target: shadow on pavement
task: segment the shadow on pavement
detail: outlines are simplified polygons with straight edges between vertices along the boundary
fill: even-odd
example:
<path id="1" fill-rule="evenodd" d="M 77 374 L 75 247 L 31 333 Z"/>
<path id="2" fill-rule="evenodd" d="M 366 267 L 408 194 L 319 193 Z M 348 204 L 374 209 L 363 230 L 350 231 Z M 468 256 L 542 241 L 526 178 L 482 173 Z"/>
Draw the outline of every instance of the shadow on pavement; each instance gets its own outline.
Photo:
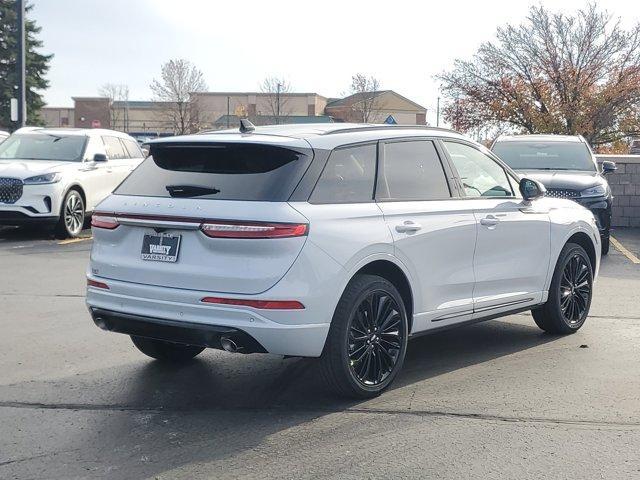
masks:
<path id="1" fill-rule="evenodd" d="M 367 402 L 339 400 L 327 393 L 317 374 L 317 362 L 311 359 L 283 359 L 262 355 L 243 356 L 216 352 L 207 352 L 190 363 L 178 366 L 169 366 L 142 358 L 140 362 L 47 382 L 32 382 L 29 388 L 35 401 L 70 405 L 71 409 L 98 411 L 99 418 L 91 425 L 62 432 L 65 450 L 73 451 L 78 468 L 90 458 L 97 473 L 105 473 L 109 464 L 109 478 L 134 478 L 153 475 L 185 465 L 215 461 L 259 446 L 271 435 L 333 413 L 356 407 L 367 408 Z M 422 337 L 410 342 L 404 369 L 388 395 L 393 401 L 394 390 L 463 368 L 545 344 L 559 337 L 542 334 L 535 326 L 500 321 L 484 323 Z M 50 463 L 47 471 L 53 476 L 80 473 L 68 470 L 70 459 L 57 458 L 55 464 L 68 469 L 57 473 Z M 143 454 L 149 461 L 139 462 Z M 123 414 L 119 409 L 135 411 Z"/>

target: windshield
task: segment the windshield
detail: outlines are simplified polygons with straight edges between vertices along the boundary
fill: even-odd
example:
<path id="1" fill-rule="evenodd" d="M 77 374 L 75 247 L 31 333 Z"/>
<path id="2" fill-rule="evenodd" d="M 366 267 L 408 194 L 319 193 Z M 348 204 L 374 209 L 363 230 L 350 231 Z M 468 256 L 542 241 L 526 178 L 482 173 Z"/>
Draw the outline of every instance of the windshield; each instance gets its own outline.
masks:
<path id="1" fill-rule="evenodd" d="M 0 144 L 0 159 L 45 160 L 49 160 L 81 162 L 86 142 L 86 137 L 82 135 L 60 135 L 40 133 L 30 133 L 28 134 L 14 134 Z"/>
<path id="2" fill-rule="evenodd" d="M 520 141 L 514 142 L 507 141 L 496 143 L 491 150 L 514 170 L 563 170 L 596 171 L 596 167 L 587 146 L 581 142 L 548 142 Z"/>

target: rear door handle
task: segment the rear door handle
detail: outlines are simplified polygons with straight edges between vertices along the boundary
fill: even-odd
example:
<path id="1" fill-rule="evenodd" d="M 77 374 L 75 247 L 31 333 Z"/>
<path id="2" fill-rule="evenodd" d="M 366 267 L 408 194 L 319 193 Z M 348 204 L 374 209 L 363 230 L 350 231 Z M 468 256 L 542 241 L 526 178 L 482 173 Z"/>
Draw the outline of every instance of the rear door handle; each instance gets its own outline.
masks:
<path id="1" fill-rule="evenodd" d="M 398 225 L 395 226 L 395 230 L 399 233 L 410 233 L 415 232 L 421 229 L 421 225 L 412 221 L 406 221 L 402 224 Z"/>
<path id="2" fill-rule="evenodd" d="M 500 221 L 500 219 L 495 217 L 491 215 L 488 216 L 480 220 L 481 225 L 487 226 L 490 227 L 495 227 Z"/>

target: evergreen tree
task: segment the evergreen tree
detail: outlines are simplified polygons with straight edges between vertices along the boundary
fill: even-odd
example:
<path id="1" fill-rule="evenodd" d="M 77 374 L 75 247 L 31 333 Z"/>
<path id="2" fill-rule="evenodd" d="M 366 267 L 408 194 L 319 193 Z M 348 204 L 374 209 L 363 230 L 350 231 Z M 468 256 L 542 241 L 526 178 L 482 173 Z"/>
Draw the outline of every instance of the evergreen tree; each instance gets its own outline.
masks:
<path id="1" fill-rule="evenodd" d="M 17 25 L 16 0 L 0 0 L 0 129 L 16 129 L 16 123 L 10 121 L 10 99 L 17 96 L 16 86 L 17 82 L 16 60 L 17 50 Z M 53 55 L 45 55 L 36 51 L 44 45 L 37 37 L 41 29 L 34 21 L 27 18 L 25 23 L 26 41 L 26 81 L 27 125 L 41 125 L 42 121 L 39 116 L 39 111 L 45 105 L 42 97 L 38 92 L 47 88 L 49 84 L 44 75 L 49 71 L 49 64 Z M 27 14 L 32 9 L 32 5 L 26 5 Z"/>

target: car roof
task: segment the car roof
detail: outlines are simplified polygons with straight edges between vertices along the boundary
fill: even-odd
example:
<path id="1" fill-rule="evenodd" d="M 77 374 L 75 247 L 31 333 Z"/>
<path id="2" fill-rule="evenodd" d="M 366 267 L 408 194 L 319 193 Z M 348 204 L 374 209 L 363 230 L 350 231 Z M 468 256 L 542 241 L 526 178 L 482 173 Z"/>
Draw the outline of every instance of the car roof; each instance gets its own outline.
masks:
<path id="1" fill-rule="evenodd" d="M 14 133 L 40 133 L 57 135 L 62 134 L 72 136 L 84 136 L 105 135 L 116 136 L 124 138 L 130 138 L 129 134 L 109 129 L 91 129 L 59 127 L 24 127 L 15 131 Z"/>
<path id="2" fill-rule="evenodd" d="M 501 136 L 496 139 L 495 143 L 502 142 L 536 141 L 537 142 L 574 142 L 579 143 L 585 141 L 580 135 L 565 135 L 543 134 L 529 134 L 527 135 L 509 135 Z"/>
<path id="3" fill-rule="evenodd" d="M 308 148 L 331 149 L 348 144 L 386 139 L 406 137 L 433 136 L 466 139 L 463 135 L 451 130 L 425 126 L 399 125 L 358 124 L 350 123 L 320 123 L 318 124 L 304 124 L 261 126 L 250 132 L 242 133 L 238 129 L 211 131 L 207 131 L 196 134 L 176 137 L 167 137 L 149 142 L 151 144 L 183 142 L 231 142 L 248 141 L 262 143 L 297 145 Z"/>

